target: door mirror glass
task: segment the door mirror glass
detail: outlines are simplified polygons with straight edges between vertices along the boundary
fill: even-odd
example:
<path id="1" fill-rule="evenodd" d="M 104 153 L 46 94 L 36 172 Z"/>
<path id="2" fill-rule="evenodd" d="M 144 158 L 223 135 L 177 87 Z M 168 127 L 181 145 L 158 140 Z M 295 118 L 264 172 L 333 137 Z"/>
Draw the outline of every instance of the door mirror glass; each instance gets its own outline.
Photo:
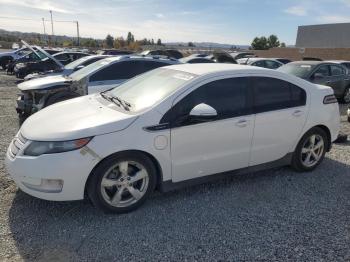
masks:
<path id="1" fill-rule="evenodd" d="M 204 103 L 203 103 L 196 105 L 190 112 L 189 114 L 191 118 L 200 119 L 211 119 L 216 117 L 217 115 L 217 111 L 212 107 Z"/>

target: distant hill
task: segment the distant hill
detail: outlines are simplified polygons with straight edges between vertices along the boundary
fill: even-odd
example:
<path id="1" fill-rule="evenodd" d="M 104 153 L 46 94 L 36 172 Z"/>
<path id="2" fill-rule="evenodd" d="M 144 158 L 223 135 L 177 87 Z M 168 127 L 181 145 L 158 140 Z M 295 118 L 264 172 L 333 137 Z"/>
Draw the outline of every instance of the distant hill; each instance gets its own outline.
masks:
<path id="1" fill-rule="evenodd" d="M 209 48 L 229 49 L 232 47 L 234 47 L 238 49 L 247 49 L 251 46 L 249 45 L 241 45 L 229 44 L 225 44 L 210 42 L 192 42 L 196 47 Z M 170 43 L 165 43 L 165 45 L 176 46 L 188 46 L 188 43 L 186 42 L 168 42 Z"/>

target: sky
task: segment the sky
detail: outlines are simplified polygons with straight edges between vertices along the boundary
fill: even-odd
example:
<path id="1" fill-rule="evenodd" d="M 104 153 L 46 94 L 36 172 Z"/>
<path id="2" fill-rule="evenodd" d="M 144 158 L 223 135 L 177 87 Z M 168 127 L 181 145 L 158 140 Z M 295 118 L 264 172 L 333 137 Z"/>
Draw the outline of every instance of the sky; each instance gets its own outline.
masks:
<path id="1" fill-rule="evenodd" d="M 164 42 L 211 42 L 242 45 L 250 44 L 254 37 L 275 34 L 279 37 L 280 41 L 294 46 L 298 25 L 350 22 L 350 0 L 100 0 L 96 1 L 90 0 L 0 0 L 0 28 L 12 31 L 35 32 L 43 33 L 42 17 L 45 19 L 46 32 L 51 33 L 50 15 L 48 10 L 53 10 L 53 19 L 57 21 L 79 21 L 81 37 L 105 38 L 108 33 L 115 37 L 120 36 L 126 37 L 128 31 L 132 32 L 136 39 L 149 38 L 160 39 Z M 76 27 L 74 23 L 54 22 L 54 34 L 76 36 Z M 16 20 L 3 17 L 18 17 L 31 20 Z"/>

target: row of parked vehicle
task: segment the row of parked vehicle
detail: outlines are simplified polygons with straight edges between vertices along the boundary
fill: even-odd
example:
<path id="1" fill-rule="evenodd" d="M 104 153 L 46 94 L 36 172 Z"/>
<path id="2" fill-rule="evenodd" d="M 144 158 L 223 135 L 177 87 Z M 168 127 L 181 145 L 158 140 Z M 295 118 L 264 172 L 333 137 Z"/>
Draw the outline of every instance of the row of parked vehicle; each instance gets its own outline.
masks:
<path id="1" fill-rule="evenodd" d="M 312 83 L 316 79 L 322 79 L 318 74 L 322 66 L 326 66 L 331 77 L 335 67 L 347 71 L 343 65 L 329 62 L 324 65 L 307 62 L 291 62 L 272 70 L 250 65 L 250 61 L 279 61 L 250 57 L 234 59 L 235 63 L 242 61 L 241 65 L 230 63 L 217 63 L 218 55 L 192 55 L 193 59 L 204 58 L 212 62 L 187 63 L 183 60 L 161 56 L 127 54 L 114 56 L 103 54 L 83 57 L 67 65 L 59 72 L 53 72 L 48 75 L 33 75 L 18 86 L 22 93 L 18 99 L 17 111 L 22 118 L 32 115 L 23 124 L 8 148 L 5 163 L 8 171 L 18 186 L 25 192 L 39 198 L 58 201 L 77 200 L 89 198 L 95 206 L 107 212 L 121 213 L 131 211 L 142 205 L 154 189 L 165 191 L 231 174 L 250 172 L 276 166 L 290 165 L 297 171 L 313 171 L 322 161 L 324 156 L 338 136 L 340 127 L 340 116 L 336 93 L 331 87 Z"/>

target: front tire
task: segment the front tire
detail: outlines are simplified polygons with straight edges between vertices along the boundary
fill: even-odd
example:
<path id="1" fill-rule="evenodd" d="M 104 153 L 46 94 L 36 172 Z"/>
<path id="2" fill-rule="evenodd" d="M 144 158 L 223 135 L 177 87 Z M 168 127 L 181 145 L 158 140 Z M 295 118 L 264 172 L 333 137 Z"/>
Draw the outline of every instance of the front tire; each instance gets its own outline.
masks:
<path id="1" fill-rule="evenodd" d="M 87 188 L 87 192 L 90 199 L 95 206 L 107 213 L 124 213 L 132 211 L 136 209 L 144 203 L 148 197 L 154 190 L 156 185 L 157 171 L 152 161 L 145 155 L 135 152 L 127 152 L 125 153 L 120 153 L 106 159 L 94 169 L 88 182 Z"/>
<path id="2" fill-rule="evenodd" d="M 323 160 L 329 143 L 327 135 L 321 128 L 315 127 L 307 132 L 301 139 L 298 144 L 296 149 L 293 155 L 292 162 L 291 166 L 297 171 L 302 172 L 308 172 L 314 170 Z"/>

